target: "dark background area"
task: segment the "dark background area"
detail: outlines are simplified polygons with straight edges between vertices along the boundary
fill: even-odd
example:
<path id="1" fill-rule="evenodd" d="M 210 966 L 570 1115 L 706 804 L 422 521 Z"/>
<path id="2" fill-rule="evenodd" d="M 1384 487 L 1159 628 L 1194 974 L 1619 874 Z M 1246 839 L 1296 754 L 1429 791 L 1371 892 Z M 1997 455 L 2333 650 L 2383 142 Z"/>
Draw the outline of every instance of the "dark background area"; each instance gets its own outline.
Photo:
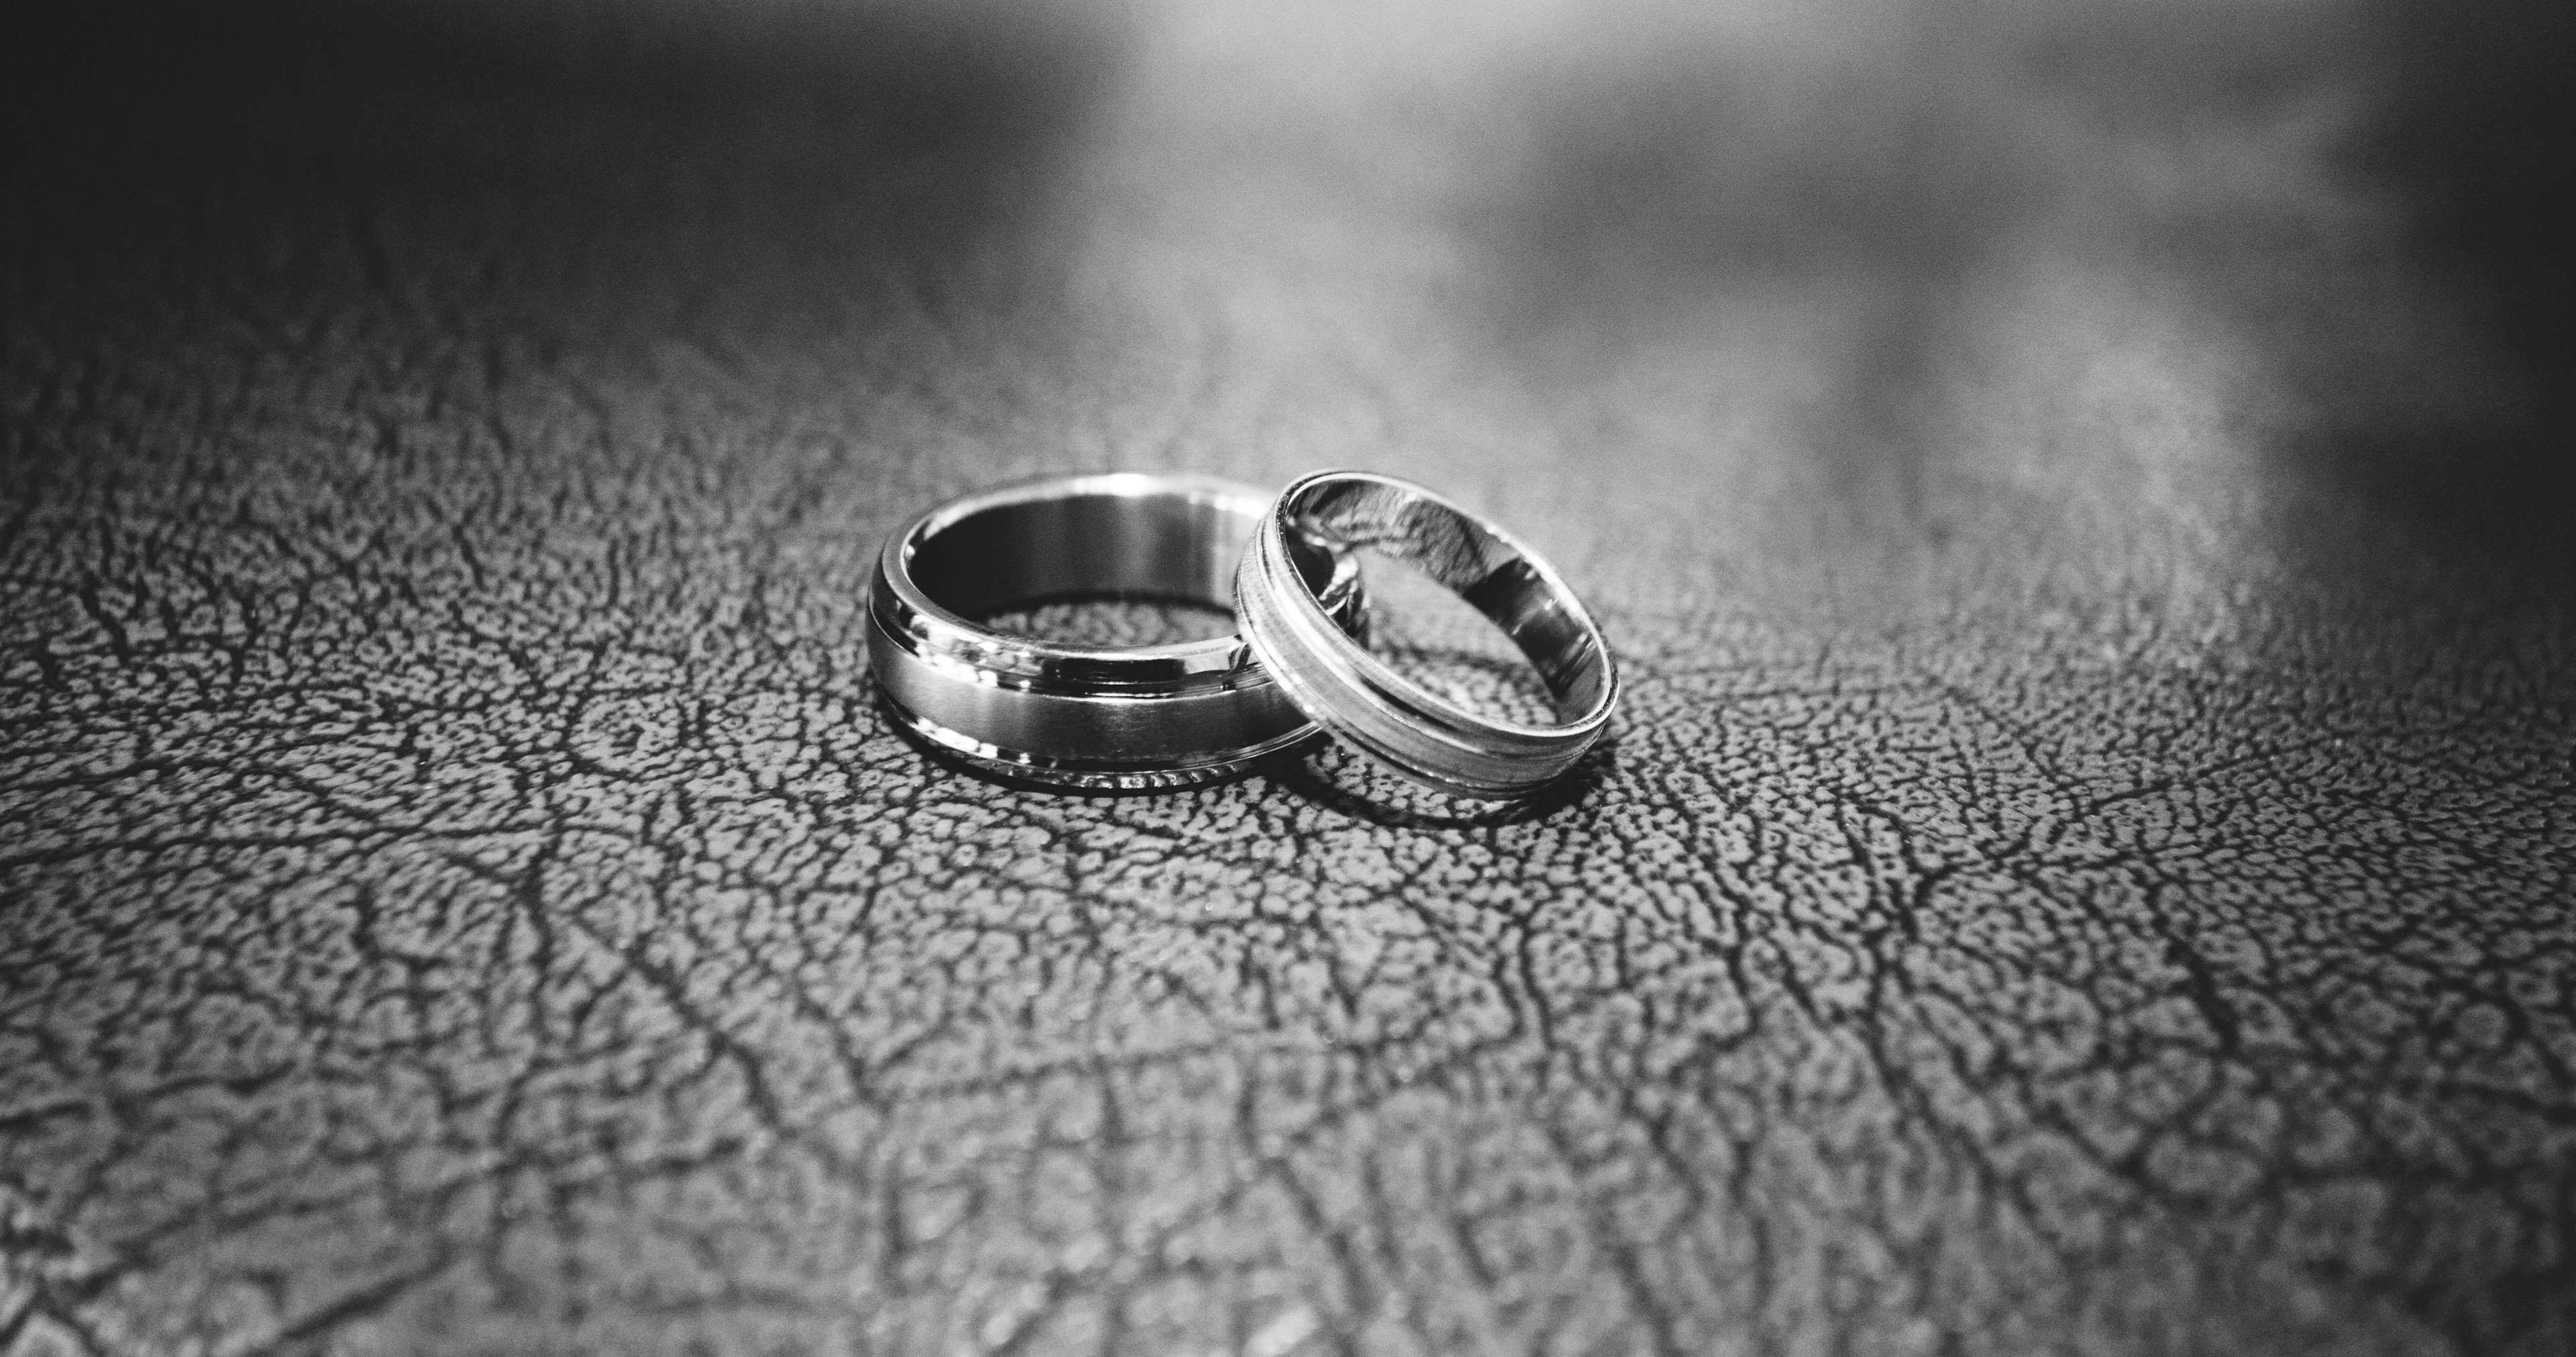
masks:
<path id="1" fill-rule="evenodd" d="M 2570 508 L 2570 19 L 2564 5 L 2142 3 L 1198 5 L 547 3 L 104 5 L 12 17 L 0 65 L 0 1352 L 331 1351 L 1367 1352 L 2561 1352 L 2576 1344 L 2576 624 Z M 1416 476 L 1545 548 L 1604 618 L 1630 687 L 1611 745 L 1558 794 L 1499 811 L 1416 795 L 1333 749 L 1234 785 L 1170 797 L 1053 797 L 954 775 L 894 736 L 864 677 L 860 588 L 881 534 L 935 499 L 1019 475 L 1187 467 L 1269 484 L 1333 463 Z"/>

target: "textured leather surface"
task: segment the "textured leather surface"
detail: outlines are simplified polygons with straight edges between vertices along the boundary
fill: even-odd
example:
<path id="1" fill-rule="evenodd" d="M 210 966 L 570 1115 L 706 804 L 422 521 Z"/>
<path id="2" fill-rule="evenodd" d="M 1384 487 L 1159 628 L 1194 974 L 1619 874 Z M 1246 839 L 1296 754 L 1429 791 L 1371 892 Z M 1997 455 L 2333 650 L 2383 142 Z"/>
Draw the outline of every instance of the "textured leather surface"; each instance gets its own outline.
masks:
<path id="1" fill-rule="evenodd" d="M 2568 287 L 2558 11 L 2165 2 L 2042 14 L 1958 4 L 1647 9 L 546 7 L 89 9 L 7 42 L 0 259 L 7 526 L 0 533 L 0 1352 L 1721 1353 L 2563 1352 L 2576 1344 L 2576 660 L 2562 438 Z M 1268 777 L 1164 798 L 1033 795 L 936 769 L 890 733 L 862 673 L 860 586 L 878 535 L 930 500 L 1008 477 L 1082 468 L 1192 467 L 1275 484 L 1321 463 L 1394 470 L 1474 502 L 1548 551 L 1604 617 L 1631 685 L 1614 743 L 1560 794 L 1503 811 L 1418 796 L 1330 751 Z"/>

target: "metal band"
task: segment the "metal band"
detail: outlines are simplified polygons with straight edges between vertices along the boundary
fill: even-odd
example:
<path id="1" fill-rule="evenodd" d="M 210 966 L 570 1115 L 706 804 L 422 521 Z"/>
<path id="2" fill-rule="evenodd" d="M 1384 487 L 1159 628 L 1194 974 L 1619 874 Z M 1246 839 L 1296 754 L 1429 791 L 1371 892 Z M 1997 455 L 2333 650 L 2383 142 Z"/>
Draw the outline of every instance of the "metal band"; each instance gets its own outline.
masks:
<path id="1" fill-rule="evenodd" d="M 1060 644 L 993 630 L 968 619 L 1051 597 L 1094 595 L 1160 596 L 1230 607 L 1235 568 L 1271 497 L 1235 482 L 1190 475 L 1109 474 L 1044 480 L 970 495 L 921 514 L 886 540 L 870 585 L 868 642 L 873 670 L 891 709 L 915 734 L 977 768 L 1015 779 L 1065 786 L 1133 790 L 1190 786 L 1218 779 L 1318 733 L 1237 636 L 1127 649 Z M 1335 627 L 1364 631 L 1366 610 L 1355 563 L 1307 546 L 1289 564 Z"/>
<path id="2" fill-rule="evenodd" d="M 1557 572 L 1525 544 L 1421 486 L 1397 478 L 1353 471 L 1328 471 L 1306 476 L 1281 493 L 1244 556 L 1236 588 L 1238 623 L 1261 660 L 1301 709 L 1333 733 L 1414 780 L 1453 794 L 1499 800 L 1532 791 L 1564 772 L 1602 736 L 1618 697 L 1617 673 L 1601 630 Z M 1498 624 L 1527 656 L 1556 700 L 1562 723 L 1541 728 L 1472 714 L 1405 679 L 1334 623 L 1297 563 L 1305 553 L 1324 548 L 1347 562 L 1351 548 L 1375 548 L 1410 561 Z"/>

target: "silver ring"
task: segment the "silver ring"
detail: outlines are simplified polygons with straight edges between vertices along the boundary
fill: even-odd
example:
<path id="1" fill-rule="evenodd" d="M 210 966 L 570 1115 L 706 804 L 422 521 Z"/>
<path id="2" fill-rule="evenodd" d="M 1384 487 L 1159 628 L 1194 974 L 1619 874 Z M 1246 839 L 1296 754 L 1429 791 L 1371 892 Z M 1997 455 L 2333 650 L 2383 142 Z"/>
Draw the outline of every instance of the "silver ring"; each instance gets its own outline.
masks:
<path id="1" fill-rule="evenodd" d="M 1134 790 L 1185 787 L 1223 778 L 1318 733 L 1238 637 L 1124 648 L 1058 644 L 995 630 L 968 619 L 1050 597 L 1093 595 L 1162 596 L 1230 607 L 1236 563 L 1271 501 L 1267 494 L 1233 482 L 1192 475 L 1107 474 L 1045 480 L 969 495 L 921 514 L 886 540 L 870 583 L 868 639 L 872 668 L 894 714 L 914 733 L 975 767 L 1010 778 L 1062 786 Z M 1334 627 L 1365 631 L 1365 604 L 1355 562 L 1309 546 L 1289 566 Z"/>
<path id="2" fill-rule="evenodd" d="M 1500 800 L 1529 792 L 1562 774 L 1602 736 L 1618 697 L 1617 673 L 1601 630 L 1557 572 L 1524 543 L 1422 487 L 1391 476 L 1326 470 L 1289 485 L 1265 517 L 1241 565 L 1236 590 L 1238 623 L 1260 659 L 1300 708 L 1334 734 L 1414 780 L 1453 794 Z M 1534 726 L 1476 716 L 1408 681 L 1335 624 L 1298 563 L 1319 548 L 1347 562 L 1354 548 L 1375 548 L 1409 561 L 1498 624 L 1531 661 L 1557 703 L 1561 724 Z"/>

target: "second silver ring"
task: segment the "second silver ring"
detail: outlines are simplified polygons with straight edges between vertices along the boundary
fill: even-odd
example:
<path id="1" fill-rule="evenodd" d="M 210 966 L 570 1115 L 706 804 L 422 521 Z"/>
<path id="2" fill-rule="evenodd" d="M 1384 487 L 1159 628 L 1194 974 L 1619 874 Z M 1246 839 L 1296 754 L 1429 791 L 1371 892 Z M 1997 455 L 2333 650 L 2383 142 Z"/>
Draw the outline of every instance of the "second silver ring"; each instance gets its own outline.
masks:
<path id="1" fill-rule="evenodd" d="M 1620 693 L 1616 669 L 1601 629 L 1555 569 L 1519 539 L 1421 486 L 1398 478 L 1359 471 L 1324 471 L 1304 477 L 1281 492 L 1244 556 L 1236 588 L 1238 621 L 1257 654 L 1300 708 L 1338 737 L 1416 781 L 1454 795 L 1503 800 L 1532 792 L 1567 771 L 1605 732 Z M 1487 718 L 1447 701 L 1404 677 L 1334 621 L 1297 562 L 1320 550 L 1346 565 L 1361 548 L 1383 551 L 1409 561 L 1496 623 L 1532 663 L 1559 708 L 1559 724 L 1540 726 Z"/>

